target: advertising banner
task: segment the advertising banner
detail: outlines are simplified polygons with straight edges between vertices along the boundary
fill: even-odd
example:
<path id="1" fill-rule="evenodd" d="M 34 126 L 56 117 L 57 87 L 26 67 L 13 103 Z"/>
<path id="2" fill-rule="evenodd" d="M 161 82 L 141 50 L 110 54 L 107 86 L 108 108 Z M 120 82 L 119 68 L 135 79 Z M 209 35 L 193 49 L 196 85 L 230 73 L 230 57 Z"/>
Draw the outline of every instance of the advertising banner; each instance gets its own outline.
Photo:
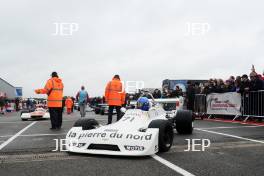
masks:
<path id="1" fill-rule="evenodd" d="M 241 115 L 240 109 L 241 107 L 241 94 L 233 92 L 229 92 L 227 93 L 214 93 L 207 95 L 207 114 L 216 114 L 237 115 Z"/>
<path id="2" fill-rule="evenodd" d="M 22 89 L 21 87 L 16 87 L 15 92 L 16 97 L 22 97 L 23 96 Z"/>

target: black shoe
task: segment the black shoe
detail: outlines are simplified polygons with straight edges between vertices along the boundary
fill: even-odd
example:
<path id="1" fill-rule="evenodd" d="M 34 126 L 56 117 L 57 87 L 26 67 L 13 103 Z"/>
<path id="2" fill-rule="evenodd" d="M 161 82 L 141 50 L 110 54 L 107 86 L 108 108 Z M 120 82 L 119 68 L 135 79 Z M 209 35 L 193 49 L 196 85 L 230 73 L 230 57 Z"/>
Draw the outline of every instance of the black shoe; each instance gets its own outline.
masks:
<path id="1" fill-rule="evenodd" d="M 57 128 L 51 127 L 50 130 L 55 130 Z"/>

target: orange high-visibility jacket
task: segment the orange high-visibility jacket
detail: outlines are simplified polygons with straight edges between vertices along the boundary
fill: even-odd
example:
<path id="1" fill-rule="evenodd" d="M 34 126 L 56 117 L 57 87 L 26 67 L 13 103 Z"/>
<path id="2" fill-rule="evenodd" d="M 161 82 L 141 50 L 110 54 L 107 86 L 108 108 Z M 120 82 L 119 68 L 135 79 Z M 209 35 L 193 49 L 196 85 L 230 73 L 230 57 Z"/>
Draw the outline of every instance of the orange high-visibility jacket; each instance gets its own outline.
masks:
<path id="1" fill-rule="evenodd" d="M 63 90 L 64 86 L 61 79 L 56 77 L 52 77 L 52 78 L 48 80 L 44 88 L 45 89 L 39 89 L 35 90 L 36 93 L 45 94 L 49 95 L 48 96 L 47 103 L 48 107 L 62 107 Z"/>
<path id="2" fill-rule="evenodd" d="M 108 104 L 108 105 L 115 106 L 122 106 L 125 102 L 125 91 L 123 90 L 123 86 L 121 81 L 118 79 L 113 78 L 107 85 L 105 89 L 105 99 Z"/>
<path id="3" fill-rule="evenodd" d="M 72 108 L 73 104 L 73 102 L 71 98 L 67 98 L 65 102 L 66 108 Z"/>

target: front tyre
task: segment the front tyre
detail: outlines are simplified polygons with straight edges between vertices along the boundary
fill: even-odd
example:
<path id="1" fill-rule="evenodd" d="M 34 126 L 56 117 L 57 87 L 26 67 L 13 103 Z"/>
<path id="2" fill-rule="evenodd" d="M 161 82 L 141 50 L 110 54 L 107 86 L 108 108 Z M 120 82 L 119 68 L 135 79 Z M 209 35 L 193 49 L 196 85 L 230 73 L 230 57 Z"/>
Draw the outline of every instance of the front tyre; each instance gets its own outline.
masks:
<path id="1" fill-rule="evenodd" d="M 99 125 L 99 123 L 94 119 L 87 118 L 83 118 L 78 120 L 74 123 L 74 127 L 82 127 L 82 130 L 89 130 L 97 128 Z"/>
<path id="2" fill-rule="evenodd" d="M 178 110 L 176 115 L 175 117 L 176 129 L 179 134 L 192 134 L 193 130 L 193 122 L 192 111 L 186 110 Z"/>
<path id="3" fill-rule="evenodd" d="M 172 124 L 167 120 L 155 120 L 150 123 L 148 128 L 158 128 L 159 130 L 159 142 L 158 140 L 159 146 L 159 152 L 166 152 L 171 148 L 173 141 L 173 137 L 174 137 Z"/>

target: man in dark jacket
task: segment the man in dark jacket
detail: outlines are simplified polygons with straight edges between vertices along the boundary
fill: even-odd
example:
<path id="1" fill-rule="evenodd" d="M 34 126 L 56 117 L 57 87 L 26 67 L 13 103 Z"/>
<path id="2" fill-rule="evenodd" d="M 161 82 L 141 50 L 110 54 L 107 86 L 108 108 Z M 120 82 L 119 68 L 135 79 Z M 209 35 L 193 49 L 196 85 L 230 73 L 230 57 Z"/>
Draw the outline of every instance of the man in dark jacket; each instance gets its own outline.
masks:
<path id="1" fill-rule="evenodd" d="M 260 80 L 256 72 L 252 71 L 250 74 L 250 92 L 251 90 L 250 95 L 250 102 L 251 106 L 250 107 L 252 111 L 252 115 L 258 116 L 262 116 L 264 115 L 261 111 L 262 108 L 263 110 L 263 105 L 261 101 L 261 94 L 260 92 L 256 92 L 263 89 L 262 80 Z M 259 119 L 260 122 L 263 119 Z"/>
<path id="2" fill-rule="evenodd" d="M 249 94 L 250 84 L 250 80 L 249 80 L 247 75 L 245 74 L 243 74 L 241 80 L 241 84 L 240 89 L 238 93 L 241 93 L 242 99 L 242 104 L 243 110 L 242 108 L 243 115 L 249 115 L 250 111 L 249 102 Z"/>
<path id="3" fill-rule="evenodd" d="M 262 80 L 259 79 L 259 77 L 256 72 L 251 72 L 250 75 L 250 81 L 251 79 L 250 84 L 250 91 L 258 91 L 263 89 Z"/>
<path id="4" fill-rule="evenodd" d="M 243 95 L 245 93 L 249 91 L 250 87 L 250 80 L 249 80 L 247 75 L 245 74 L 244 74 L 241 79 L 241 84 L 239 92 L 240 93 Z"/>
<path id="5" fill-rule="evenodd" d="M 161 98 L 161 91 L 159 89 L 155 89 L 153 93 L 153 97 L 156 99 Z"/>
<path id="6" fill-rule="evenodd" d="M 192 110 L 193 112 L 194 108 L 195 92 L 195 90 L 193 84 L 191 84 L 188 80 L 187 85 L 186 98 L 187 104 L 187 108 L 188 110 Z"/>

